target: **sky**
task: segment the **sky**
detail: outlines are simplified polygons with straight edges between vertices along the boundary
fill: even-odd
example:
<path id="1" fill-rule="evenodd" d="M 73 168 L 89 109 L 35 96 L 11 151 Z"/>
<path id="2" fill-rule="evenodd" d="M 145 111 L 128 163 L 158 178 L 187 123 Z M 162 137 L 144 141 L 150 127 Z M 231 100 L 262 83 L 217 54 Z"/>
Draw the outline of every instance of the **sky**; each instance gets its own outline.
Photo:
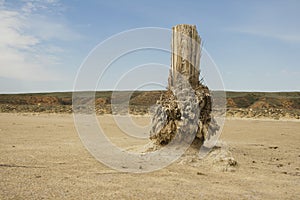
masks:
<path id="1" fill-rule="evenodd" d="M 80 68 L 89 54 L 98 44 L 115 35 L 125 31 L 137 28 L 150 27 L 170 28 L 178 24 L 191 24 L 196 25 L 203 42 L 203 46 L 216 65 L 224 84 L 224 89 L 236 91 L 300 91 L 300 1 L 296 0 L 239 0 L 215 0 L 211 1 L 191 0 L 182 1 L 170 0 L 163 1 L 159 0 L 116 0 L 112 1 L 102 0 L 71 0 L 0 0 L 0 93 L 50 92 L 55 91 L 72 91 L 74 87 L 74 82 Z M 102 84 L 98 89 L 113 89 L 115 84 L 126 71 L 133 69 L 138 64 L 157 62 L 170 66 L 170 54 L 164 52 L 160 53 L 148 51 L 144 51 L 117 61 L 107 72 Z M 160 75 L 167 80 L 168 68 L 164 68 Z M 157 72 L 147 74 L 141 74 L 140 79 L 144 76 L 156 78 Z"/>

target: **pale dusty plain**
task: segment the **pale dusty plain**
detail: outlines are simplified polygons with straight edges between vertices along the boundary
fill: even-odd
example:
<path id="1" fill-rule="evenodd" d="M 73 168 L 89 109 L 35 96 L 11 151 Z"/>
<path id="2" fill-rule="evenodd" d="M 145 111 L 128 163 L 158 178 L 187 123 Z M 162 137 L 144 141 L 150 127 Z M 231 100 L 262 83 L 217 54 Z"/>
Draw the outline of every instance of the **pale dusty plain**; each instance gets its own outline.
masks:
<path id="1" fill-rule="evenodd" d="M 163 169 L 149 173 L 139 174 L 119 172 L 111 169 L 98 161 L 86 150 L 80 140 L 75 128 L 72 114 L 10 114 L 0 113 L 0 199 L 300 199 L 300 121 L 292 121 L 227 119 L 220 139 L 224 148 L 229 151 L 238 164 L 233 171 L 224 171 L 219 169 L 220 164 L 211 162 L 211 155 L 201 161 L 195 160 L 184 163 L 182 158 Z M 99 121 L 109 138 L 117 145 L 123 148 L 128 148 L 145 145 L 147 141 L 128 137 L 121 132 L 113 122 L 112 117 L 108 116 L 99 116 Z M 136 117 L 137 123 L 148 123 L 148 117 Z"/>

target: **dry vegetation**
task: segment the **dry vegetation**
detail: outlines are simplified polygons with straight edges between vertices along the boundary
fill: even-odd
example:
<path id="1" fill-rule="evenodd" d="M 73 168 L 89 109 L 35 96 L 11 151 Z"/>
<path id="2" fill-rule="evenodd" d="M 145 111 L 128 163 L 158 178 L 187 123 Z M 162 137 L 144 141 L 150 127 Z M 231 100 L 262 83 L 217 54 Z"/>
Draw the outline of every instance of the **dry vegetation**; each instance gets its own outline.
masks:
<path id="1" fill-rule="evenodd" d="M 270 93 L 264 92 L 226 92 L 227 100 L 227 116 L 231 117 L 254 118 L 272 118 L 274 119 L 287 118 L 300 119 L 300 92 L 274 92 Z M 0 112 L 34 112 L 57 113 L 72 113 L 72 92 L 63 92 L 61 93 L 45 93 L 23 94 L 0 94 Z M 146 114 L 150 106 L 154 105 L 164 91 L 137 91 L 132 94 L 130 101 L 130 112 L 134 114 Z M 101 92 L 96 92 L 95 97 L 96 110 L 97 114 L 107 114 L 111 113 L 111 91 L 105 91 Z M 121 103 L 126 100 L 122 96 L 131 91 L 125 91 L 123 92 L 119 92 L 117 96 L 117 102 Z M 126 110 L 119 111 L 126 114 L 127 110 Z"/>

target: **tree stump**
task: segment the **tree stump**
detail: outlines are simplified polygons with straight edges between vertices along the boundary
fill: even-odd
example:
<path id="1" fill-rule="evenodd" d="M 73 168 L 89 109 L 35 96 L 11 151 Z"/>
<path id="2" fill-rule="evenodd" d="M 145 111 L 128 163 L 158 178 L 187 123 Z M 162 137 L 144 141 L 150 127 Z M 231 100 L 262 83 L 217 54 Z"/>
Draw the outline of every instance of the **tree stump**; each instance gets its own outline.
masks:
<path id="1" fill-rule="evenodd" d="M 199 81 L 200 69 L 201 41 L 195 25 L 180 24 L 172 28 L 171 63 L 171 67 L 168 80 L 168 90 L 164 93 L 162 95 L 152 112 L 152 127 L 150 133 L 150 138 L 157 146 L 163 146 L 169 144 L 174 140 L 178 140 L 176 142 L 192 141 L 201 146 L 205 139 L 209 139 L 210 136 L 215 134 L 219 127 L 211 115 L 212 107 L 212 100 L 209 89 Z"/>

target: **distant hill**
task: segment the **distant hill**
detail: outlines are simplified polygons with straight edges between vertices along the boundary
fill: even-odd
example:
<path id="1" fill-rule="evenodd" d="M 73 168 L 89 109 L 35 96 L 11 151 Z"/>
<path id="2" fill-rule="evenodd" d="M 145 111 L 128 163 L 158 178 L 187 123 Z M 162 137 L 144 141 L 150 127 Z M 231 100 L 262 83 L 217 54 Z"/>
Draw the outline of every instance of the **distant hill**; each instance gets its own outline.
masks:
<path id="1" fill-rule="evenodd" d="M 268 113 L 265 109 L 275 112 L 275 110 L 284 110 L 284 112 L 289 112 L 297 118 L 300 108 L 300 92 L 236 92 L 226 91 L 227 109 L 233 112 L 233 116 L 240 109 L 254 111 L 259 111 L 263 110 Z M 55 92 L 53 93 L 39 93 L 17 94 L 0 94 L 0 112 L 72 112 L 72 92 Z M 111 113 L 110 103 L 113 101 L 115 103 L 121 103 L 128 100 L 125 98 L 130 94 L 130 105 L 133 110 L 142 110 L 142 114 L 146 112 L 146 108 L 154 105 L 164 91 L 126 91 L 118 92 L 117 95 L 112 95 L 112 91 L 100 91 L 95 93 L 95 102 L 101 113 Z"/>
<path id="2" fill-rule="evenodd" d="M 277 108 L 296 109 L 300 109 L 300 92 L 237 92 L 227 91 L 226 94 L 227 103 L 227 107 L 240 108 Z M 0 104 L 25 105 L 36 105 L 40 104 L 49 105 L 72 105 L 72 92 L 56 92 L 54 93 L 39 93 L 17 94 L 0 94 Z M 135 105 L 141 105 L 145 106 L 152 105 L 160 98 L 160 95 L 165 91 L 137 91 L 133 92 L 129 91 L 124 91 L 122 92 L 118 92 L 115 98 L 119 98 L 119 102 L 125 101 L 127 99 L 121 99 L 126 97 L 128 93 L 132 93 L 130 100 L 130 104 Z M 112 91 L 103 91 L 95 93 L 95 98 L 103 100 L 97 102 L 103 102 L 110 103 L 112 96 Z M 124 94 L 124 97 L 121 95 Z"/>
<path id="3" fill-rule="evenodd" d="M 295 109 L 300 109 L 300 92 L 226 92 L 227 102 L 227 107 L 248 108 L 274 108 Z"/>

